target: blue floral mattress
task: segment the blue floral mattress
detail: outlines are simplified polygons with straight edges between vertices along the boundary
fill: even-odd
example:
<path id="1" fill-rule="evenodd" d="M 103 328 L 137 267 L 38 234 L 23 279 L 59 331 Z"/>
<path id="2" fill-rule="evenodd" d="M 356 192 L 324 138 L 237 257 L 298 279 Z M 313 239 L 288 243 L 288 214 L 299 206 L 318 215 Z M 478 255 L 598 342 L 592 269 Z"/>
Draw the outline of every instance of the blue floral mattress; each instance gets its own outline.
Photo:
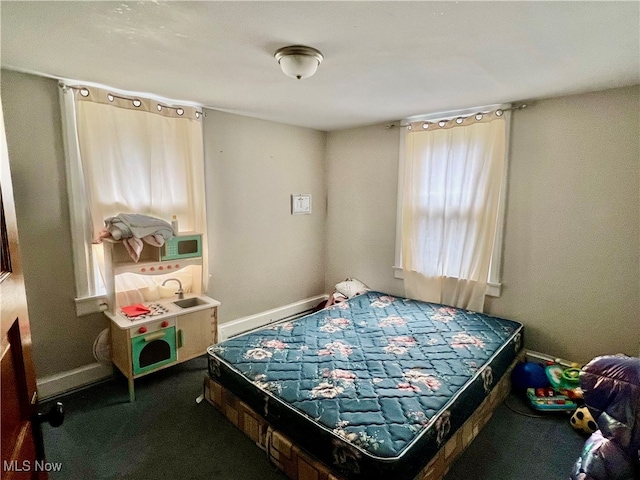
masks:
<path id="1" fill-rule="evenodd" d="M 522 347 L 522 325 L 516 322 L 460 309 L 368 291 L 345 302 L 292 321 L 276 324 L 233 338 L 209 348 L 209 375 L 261 414 L 275 428 L 344 477 L 351 479 L 413 478 L 475 410 L 505 372 Z"/>

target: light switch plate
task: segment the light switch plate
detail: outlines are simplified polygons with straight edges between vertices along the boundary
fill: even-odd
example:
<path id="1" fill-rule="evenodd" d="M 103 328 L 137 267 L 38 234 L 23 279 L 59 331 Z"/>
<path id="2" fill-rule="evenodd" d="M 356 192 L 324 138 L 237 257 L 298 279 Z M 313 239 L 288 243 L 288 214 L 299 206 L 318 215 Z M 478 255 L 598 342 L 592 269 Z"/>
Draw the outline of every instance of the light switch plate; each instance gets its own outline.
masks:
<path id="1" fill-rule="evenodd" d="M 291 196 L 291 208 L 292 214 L 311 214 L 311 210 L 312 204 L 311 194 L 295 194 Z"/>

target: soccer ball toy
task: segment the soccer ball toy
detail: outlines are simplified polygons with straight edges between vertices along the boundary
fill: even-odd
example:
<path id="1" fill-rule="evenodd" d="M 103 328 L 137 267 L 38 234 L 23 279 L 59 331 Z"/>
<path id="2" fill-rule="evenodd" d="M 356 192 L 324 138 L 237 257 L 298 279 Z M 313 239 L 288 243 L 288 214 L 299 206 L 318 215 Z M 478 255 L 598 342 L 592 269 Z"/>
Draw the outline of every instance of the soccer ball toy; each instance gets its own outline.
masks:
<path id="1" fill-rule="evenodd" d="M 577 408 L 571 417 L 570 422 L 572 427 L 579 432 L 585 434 L 591 434 L 596 431 L 598 427 L 596 423 L 591 414 L 586 406 L 581 407 Z"/>

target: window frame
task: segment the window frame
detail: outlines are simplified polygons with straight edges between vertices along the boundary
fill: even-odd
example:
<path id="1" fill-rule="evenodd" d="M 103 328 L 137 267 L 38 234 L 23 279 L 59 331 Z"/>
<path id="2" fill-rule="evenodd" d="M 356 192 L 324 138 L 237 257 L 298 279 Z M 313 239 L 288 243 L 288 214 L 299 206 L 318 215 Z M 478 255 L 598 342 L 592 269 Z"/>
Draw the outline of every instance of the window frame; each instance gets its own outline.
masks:
<path id="1" fill-rule="evenodd" d="M 504 119 L 506 123 L 505 148 L 505 163 L 501 185 L 500 198 L 498 208 L 498 217 L 496 225 L 496 235 L 493 248 L 486 291 L 485 296 L 500 297 L 502 290 L 502 264 L 504 245 L 504 229 L 506 217 L 506 205 L 510 150 L 511 112 L 512 104 L 496 104 L 467 109 L 407 117 L 401 120 L 400 124 L 402 129 L 410 122 L 428 121 L 433 122 L 463 116 L 468 116 L 480 112 L 487 112 L 499 109 L 504 109 Z M 404 280 L 402 264 L 402 207 L 404 190 L 406 130 L 400 130 L 398 179 L 396 219 L 395 257 L 393 269 L 395 278 Z"/>

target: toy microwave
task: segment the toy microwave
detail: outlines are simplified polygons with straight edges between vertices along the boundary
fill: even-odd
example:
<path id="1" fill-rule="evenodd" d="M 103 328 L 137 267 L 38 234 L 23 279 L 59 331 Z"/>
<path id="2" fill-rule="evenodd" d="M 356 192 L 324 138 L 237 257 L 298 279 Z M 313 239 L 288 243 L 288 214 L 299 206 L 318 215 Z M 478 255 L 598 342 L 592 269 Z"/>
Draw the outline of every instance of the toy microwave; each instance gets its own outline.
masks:
<path id="1" fill-rule="evenodd" d="M 163 261 L 184 259 L 185 258 L 202 257 L 202 235 L 186 233 L 187 234 L 181 234 L 166 241 L 162 249 L 161 260 Z"/>

